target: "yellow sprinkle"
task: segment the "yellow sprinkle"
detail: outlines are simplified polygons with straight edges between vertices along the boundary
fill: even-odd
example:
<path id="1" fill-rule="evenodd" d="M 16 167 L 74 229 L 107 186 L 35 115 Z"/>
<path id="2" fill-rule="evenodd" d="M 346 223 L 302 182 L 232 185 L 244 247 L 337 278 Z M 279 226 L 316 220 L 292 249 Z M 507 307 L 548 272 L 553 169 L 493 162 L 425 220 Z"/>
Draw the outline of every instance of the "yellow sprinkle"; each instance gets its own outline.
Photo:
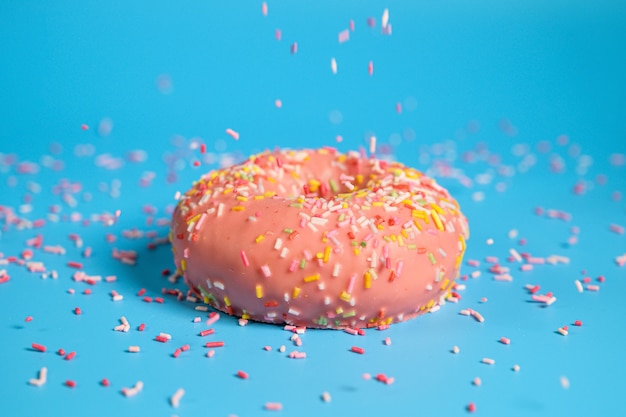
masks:
<path id="1" fill-rule="evenodd" d="M 187 222 L 188 225 L 192 223 L 192 222 L 194 223 L 200 218 L 201 214 L 202 213 L 199 213 L 189 219 Z"/>
<path id="2" fill-rule="evenodd" d="M 249 313 L 245 313 L 243 314 L 242 315 L 242 319 L 246 320 L 250 319 L 250 315 Z"/>
<path id="3" fill-rule="evenodd" d="M 413 221 L 414 224 L 420 231 L 423 230 L 421 224 L 416 220 Z"/>
<path id="4" fill-rule="evenodd" d="M 341 307 L 337 307 L 336 310 L 336 314 L 342 314 L 343 312 L 343 308 Z"/>
<path id="5" fill-rule="evenodd" d="M 325 249 L 323 257 L 323 261 L 324 263 L 328 263 L 331 253 L 331 247 L 329 246 L 328 245 Z"/>
<path id="6" fill-rule="evenodd" d="M 316 192 L 319 190 L 320 182 L 316 180 L 312 179 L 310 180 L 309 181 L 309 190 L 312 192 Z"/>
<path id="7" fill-rule="evenodd" d="M 461 253 L 463 253 L 464 252 L 466 248 L 465 241 L 464 237 L 461 235 L 459 235 L 459 239 L 461 243 Z"/>
<path id="8" fill-rule="evenodd" d="M 369 272 L 365 272 L 364 275 L 364 288 L 368 289 L 371 288 L 371 276 Z"/>
<path id="9" fill-rule="evenodd" d="M 458 255 L 457 256 L 455 260 L 455 269 L 458 269 L 460 265 L 462 260 L 462 256 L 460 254 Z"/>
<path id="10" fill-rule="evenodd" d="M 230 209 L 233 211 L 238 212 L 246 210 L 244 206 L 234 206 Z"/>
<path id="11" fill-rule="evenodd" d="M 259 243 L 264 239 L 264 235 L 259 235 L 255 240 L 256 243 Z"/>
<path id="12" fill-rule="evenodd" d="M 186 271 L 186 259 L 181 259 L 181 268 L 183 272 Z"/>
<path id="13" fill-rule="evenodd" d="M 408 239 L 408 232 L 407 234 L 406 229 L 402 229 L 401 233 L 404 238 L 407 239 Z"/>
<path id="14" fill-rule="evenodd" d="M 396 235 L 392 235 L 390 236 L 392 241 L 396 242 L 397 241 L 397 237 Z"/>
<path id="15" fill-rule="evenodd" d="M 203 297 L 203 301 L 205 304 L 209 304 L 209 300 L 210 301 L 208 296 L 204 295 Z"/>
<path id="16" fill-rule="evenodd" d="M 434 305 L 436 300 L 432 299 L 427 303 L 426 308 L 430 310 Z"/>
<path id="17" fill-rule="evenodd" d="M 363 176 L 362 174 L 358 174 L 355 179 L 356 179 L 357 184 L 361 184 L 363 181 Z"/>
<path id="18" fill-rule="evenodd" d="M 302 290 L 298 287 L 294 287 L 293 291 L 292 296 L 293 299 L 297 298 L 301 291 Z"/>
<path id="19" fill-rule="evenodd" d="M 265 198 L 265 196 L 263 195 L 255 195 L 254 198 L 256 200 L 261 200 Z"/>
<path id="20" fill-rule="evenodd" d="M 238 195 L 236 198 L 237 200 L 245 202 L 248 201 L 248 198 L 244 196 Z"/>
<path id="21" fill-rule="evenodd" d="M 377 201 L 372 203 L 372 206 L 376 207 L 380 207 L 384 206 L 384 203 L 380 201 Z"/>
<path id="22" fill-rule="evenodd" d="M 402 236 L 400 235 L 397 236 L 398 245 L 401 247 L 405 246 L 404 245 L 404 240 Z"/>
<path id="23" fill-rule="evenodd" d="M 354 250 L 354 254 L 358 256 L 360 253 L 360 249 L 359 247 L 355 247 Z"/>
<path id="24" fill-rule="evenodd" d="M 233 188 L 227 188 L 221 193 L 226 194 L 231 193 L 233 190 Z"/>
<path id="25" fill-rule="evenodd" d="M 256 297 L 260 299 L 261 298 L 263 297 L 263 289 L 261 285 L 256 285 Z"/>
<path id="26" fill-rule="evenodd" d="M 441 207 L 434 203 L 431 203 L 431 207 L 439 214 L 445 214 L 444 210 Z"/>
<path id="27" fill-rule="evenodd" d="M 230 300 L 228 296 L 224 296 L 224 302 L 226 306 L 230 306 L 231 304 Z"/>
<path id="28" fill-rule="evenodd" d="M 447 290 L 448 285 L 450 282 L 451 281 L 447 278 L 445 278 L 442 282 L 441 289 L 443 290 Z"/>
<path id="29" fill-rule="evenodd" d="M 316 254 L 316 258 L 318 259 L 322 259 L 324 255 L 322 252 L 317 252 Z"/>
<path id="30" fill-rule="evenodd" d="M 304 280 L 306 283 L 318 280 L 320 279 L 320 275 L 318 272 L 317 274 L 311 275 L 304 278 Z M 295 299 L 295 296 L 294 297 Z"/>
<path id="31" fill-rule="evenodd" d="M 381 224 L 379 224 L 375 227 L 377 227 L 377 229 L 382 230 L 384 230 L 384 226 L 381 222 Z"/>
<path id="32" fill-rule="evenodd" d="M 344 301 L 349 302 L 351 298 L 351 296 L 348 292 L 344 291 L 342 291 L 342 293 L 340 295 L 340 299 L 342 299 Z M 340 312 L 337 312 L 337 314 L 340 314 Z"/>
<path id="33" fill-rule="evenodd" d="M 437 212 L 437 211 L 432 210 L 434 211 L 431 211 L 431 216 L 437 228 L 438 229 L 442 231 L 444 230 L 444 227 L 442 222 L 441 221 Z"/>

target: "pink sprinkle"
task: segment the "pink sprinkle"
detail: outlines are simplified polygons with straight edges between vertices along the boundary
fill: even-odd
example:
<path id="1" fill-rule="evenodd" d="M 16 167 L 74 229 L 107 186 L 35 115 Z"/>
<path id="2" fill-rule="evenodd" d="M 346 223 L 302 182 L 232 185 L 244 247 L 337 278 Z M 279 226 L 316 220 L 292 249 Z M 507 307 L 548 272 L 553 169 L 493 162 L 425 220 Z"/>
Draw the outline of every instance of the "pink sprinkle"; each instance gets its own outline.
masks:
<path id="1" fill-rule="evenodd" d="M 592 284 L 588 285 L 587 284 L 586 289 L 589 291 L 599 291 L 600 287 L 597 285 L 590 285 Z"/>
<path id="2" fill-rule="evenodd" d="M 610 224 L 609 229 L 613 232 L 621 235 L 625 233 L 625 231 L 624 227 L 616 224 Z"/>
<path id="3" fill-rule="evenodd" d="M 220 316 L 219 314 L 215 312 L 211 312 L 209 315 L 209 318 L 206 323 L 208 327 L 209 326 L 210 326 L 219 320 Z"/>
<path id="4" fill-rule="evenodd" d="M 298 44 L 299 43 L 295 42 L 290 46 L 290 50 L 292 54 L 296 54 L 298 49 Z"/>
<path id="5" fill-rule="evenodd" d="M 271 351 L 272 347 L 271 349 L 271 346 L 267 345 L 262 348 L 266 351 Z"/>
<path id="6" fill-rule="evenodd" d="M 263 16 L 267 16 L 268 14 L 268 7 L 266 2 L 263 2 L 262 5 L 262 12 Z"/>
<path id="7" fill-rule="evenodd" d="M 397 102 L 396 105 L 396 112 L 400 114 L 401 112 L 402 114 L 402 104 L 399 102 Z"/>
<path id="8" fill-rule="evenodd" d="M 368 66 L 368 73 L 371 77 L 373 74 L 374 70 L 374 66 L 373 61 L 369 61 Z"/>
<path id="9" fill-rule="evenodd" d="M 207 352 L 206 356 L 210 358 L 214 356 L 215 354 L 215 350 L 212 349 Z"/>
<path id="10" fill-rule="evenodd" d="M 269 402 L 265 403 L 265 409 L 271 411 L 278 411 L 282 410 L 282 403 L 274 402 Z"/>
<path id="11" fill-rule="evenodd" d="M 32 316 L 28 316 L 25 318 L 25 322 L 30 322 L 34 319 L 33 318 Z"/>
<path id="12" fill-rule="evenodd" d="M 338 34 L 338 39 L 339 43 L 343 43 L 349 40 L 349 30 L 347 29 L 342 31 Z"/>
<path id="13" fill-rule="evenodd" d="M 354 31 L 355 29 L 355 24 L 353 20 L 350 20 L 349 25 L 350 31 Z"/>
<path id="14" fill-rule="evenodd" d="M 474 267 L 478 267 L 480 266 L 480 262 L 477 260 L 468 260 L 467 263 L 468 266 Z"/>
<path id="15" fill-rule="evenodd" d="M 384 340 L 384 344 L 387 345 L 391 345 L 391 339 L 388 337 L 387 336 Z"/>
<path id="16" fill-rule="evenodd" d="M 275 39 L 279 41 L 280 41 L 282 37 L 282 33 L 280 29 L 276 29 L 275 32 Z"/>
<path id="17" fill-rule="evenodd" d="M 364 373 L 363 375 L 362 373 L 362 378 L 365 380 L 369 380 L 371 379 L 371 375 L 368 373 Z"/>
<path id="18" fill-rule="evenodd" d="M 274 103 L 276 108 L 282 108 L 282 100 L 278 99 L 276 99 Z"/>
<path id="19" fill-rule="evenodd" d="M 520 268 L 521 271 L 531 271 L 533 269 L 533 265 L 531 264 L 523 264 Z"/>
<path id="20" fill-rule="evenodd" d="M 235 140 L 239 140 L 239 133 L 229 128 L 227 128 L 225 132 Z"/>
<path id="21" fill-rule="evenodd" d="M 482 382 L 481 378 L 477 377 L 472 381 L 473 385 L 477 386 L 481 386 Z"/>
<path id="22" fill-rule="evenodd" d="M 491 365 L 495 364 L 495 360 L 494 360 L 490 358 L 483 358 L 482 361 L 482 363 L 486 364 Z"/>
<path id="23" fill-rule="evenodd" d="M 81 129 L 84 130 L 88 130 L 89 128 L 87 124 L 81 124 Z"/>
<path id="24" fill-rule="evenodd" d="M 501 337 L 499 341 L 503 344 L 508 345 L 510 344 L 510 339 L 505 337 Z"/>

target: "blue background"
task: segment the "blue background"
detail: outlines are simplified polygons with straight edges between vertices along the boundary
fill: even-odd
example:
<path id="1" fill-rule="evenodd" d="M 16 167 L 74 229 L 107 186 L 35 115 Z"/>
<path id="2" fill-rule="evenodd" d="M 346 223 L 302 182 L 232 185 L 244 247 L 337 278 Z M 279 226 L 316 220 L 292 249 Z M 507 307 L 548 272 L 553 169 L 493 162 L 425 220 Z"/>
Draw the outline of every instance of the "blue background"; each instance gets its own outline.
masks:
<path id="1" fill-rule="evenodd" d="M 626 235 L 610 232 L 609 224 L 625 225 L 626 166 L 619 162 L 626 152 L 626 4 L 622 2 L 564 2 L 365 1 L 268 2 L 268 17 L 261 14 L 261 2 L 7 1 L 0 2 L 0 207 L 0 250 L 4 258 L 21 255 L 27 240 L 41 233 L 45 245 L 63 245 L 66 255 L 53 255 L 34 249 L 34 258 L 60 277 L 44 279 L 14 263 L 0 265 L 12 278 L 0 286 L 0 415 L 126 416 L 159 415 L 257 416 L 273 412 L 262 409 L 266 402 L 282 402 L 281 415 L 464 415 L 471 401 L 481 416 L 625 415 L 623 354 L 625 267 L 618 267 L 614 258 L 626 252 Z M 253 323 L 241 328 L 233 318 L 222 316 L 213 335 L 201 339 L 194 305 L 165 295 L 165 304 L 146 303 L 135 294 L 143 287 L 152 298 L 171 286 L 160 272 L 173 266 L 168 245 L 147 249 L 152 238 L 127 239 L 123 233 L 134 228 L 164 237 L 169 229 L 149 222 L 144 205 L 154 211 L 152 219 L 168 219 L 176 191 L 185 191 L 202 172 L 268 148 L 334 145 L 343 151 L 367 146 L 370 135 L 376 135 L 380 154 L 426 171 L 451 190 L 469 219 L 472 233 L 465 258 L 480 260 L 480 267 L 463 266 L 463 275 L 481 270 L 481 277 L 468 279 L 459 304 L 445 304 L 439 312 L 360 337 L 333 331 L 307 331 L 298 349 L 280 327 Z M 571 258 L 570 264 L 538 265 L 529 273 L 507 260 L 511 248 L 541 257 L 557 254 Z M 118 276 L 117 282 L 91 286 L 73 281 L 68 261 L 83 262 L 86 274 Z M 512 271 L 513 282 L 495 282 L 484 257 L 495 256 Z M 530 300 L 525 284 L 540 284 L 542 294 L 552 290 L 558 301 L 546 309 Z M 113 248 L 138 251 L 137 266 L 124 265 L 110 256 Z M 535 207 L 565 211 L 573 216 L 568 222 L 534 214 Z M 49 369 L 47 385 L 35 388 L 27 383 L 43 365 Z M 578 293 L 573 281 L 588 276 L 599 291 Z M 75 232 L 94 253 L 85 259 L 68 235 Z M 92 219 L 121 210 L 119 221 L 109 228 Z M 226 342 L 210 360 L 203 345 L 208 339 Z M 394 33 L 382 36 L 380 17 L 387 7 Z M 462 308 L 474 308 L 486 316 L 484 324 L 459 314 Z M 144 391 L 127 399 L 120 390 L 143 380 Z M 170 407 L 168 398 L 179 388 L 187 390 L 178 409 Z M 391 385 L 361 378 L 366 373 L 395 377 Z M 133 327 L 127 334 L 112 331 L 124 315 Z M 355 20 L 349 41 L 339 44 L 337 35 Z M 120 162 L 116 170 L 102 167 L 103 154 Z M 173 340 L 163 345 L 152 339 L 161 332 L 171 333 Z M 295 349 L 308 353 L 305 360 L 288 359 L 287 354 Z M 68 362 L 54 352 L 61 348 L 78 354 Z M 174 360 L 172 352 L 188 342 L 190 350 Z M 97 131 L 104 119 L 113 124 L 110 133 Z M 48 346 L 46 354 L 31 350 L 31 342 Z M 228 127 L 241 133 L 238 142 L 224 133 Z M 19 173 L 25 162 L 35 167 L 35 174 Z M 365 348 L 365 356 L 348 352 L 353 344 Z M 125 296 L 122 302 L 111 302 L 111 289 Z M 59 221 L 49 215 L 51 205 L 60 208 Z M 567 324 L 571 333 L 564 338 L 555 331 Z M 337 59 L 338 74 L 330 72 L 330 58 Z M 251 375 L 246 381 L 234 376 L 240 369 Z M 46 219 L 45 227 L 30 228 L 36 219 Z M 138 355 L 126 351 L 130 344 L 142 347 Z M 23 221 L 8 220 L 7 207 Z M 63 385 L 68 378 L 77 381 L 74 390 Z M 333 397 L 329 404 L 320 399 L 325 390 Z M 512 340 L 508 347 L 497 341 L 504 335 Z M 203 157 L 196 147 L 200 142 L 208 147 Z M 494 358 L 493 367 L 480 362 L 483 357 Z M 366 72 L 369 60 L 374 62 L 373 77 Z M 577 244 L 567 244 L 578 227 Z M 572 192 L 577 183 L 585 189 L 580 195 Z M 101 387 L 100 379 L 109 378 L 111 387 Z M 374 29 L 366 24 L 368 16 L 376 19 Z M 298 42 L 297 54 L 290 54 L 291 43 Z M 571 382 L 568 390 L 561 385 L 562 376 Z M 471 385 L 475 376 L 482 379 L 481 387 Z M 109 233 L 118 238 L 111 244 L 104 238 Z M 80 187 L 69 191 L 64 180 Z M 132 151 L 145 157 L 133 162 Z M 170 79 L 170 89 L 158 84 Z"/>

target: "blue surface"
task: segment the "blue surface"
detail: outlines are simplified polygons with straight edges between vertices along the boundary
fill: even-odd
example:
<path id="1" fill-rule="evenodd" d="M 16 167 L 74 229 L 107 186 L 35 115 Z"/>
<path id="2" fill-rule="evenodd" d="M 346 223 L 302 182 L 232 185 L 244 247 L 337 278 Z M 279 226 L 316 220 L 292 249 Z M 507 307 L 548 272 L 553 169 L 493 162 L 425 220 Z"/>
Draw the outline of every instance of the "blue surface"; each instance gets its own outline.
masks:
<path id="1" fill-rule="evenodd" d="M 610 224 L 626 226 L 626 166 L 619 161 L 626 153 L 626 25 L 626 5 L 622 2 L 477 2 L 443 1 L 433 5 L 422 2 L 269 2 L 269 16 L 261 15 L 261 2 L 108 2 L 89 4 L 79 1 L 21 2 L 0 2 L 0 207 L 0 260 L 20 256 L 28 240 L 41 233 L 45 245 L 62 245 L 67 253 L 58 256 L 35 249 L 33 259 L 58 272 L 58 279 L 44 278 L 15 263 L 0 266 L 11 278 L 0 286 L 0 373 L 0 416 L 35 415 L 98 416 L 174 415 L 254 416 L 274 413 L 263 409 L 265 402 L 281 402 L 284 408 L 276 415 L 464 415 L 471 401 L 480 416 L 625 415 L 622 300 L 626 285 L 626 266 L 619 268 L 614 259 L 626 253 L 626 235 L 609 231 Z M 435 175 L 458 199 L 472 226 L 465 259 L 480 260 L 480 267 L 463 266 L 463 275 L 480 270 L 481 277 L 468 279 L 459 304 L 448 303 L 438 312 L 361 337 L 333 331 L 307 331 L 299 349 L 281 327 L 253 323 L 240 328 L 234 318 L 223 316 L 214 326 L 216 335 L 199 337 L 205 322 L 193 323 L 195 305 L 166 295 L 164 304 L 143 302 L 136 294 L 142 288 L 153 298 L 172 286 L 160 273 L 173 267 L 169 245 L 148 249 L 149 237 L 126 239 L 123 232 L 135 228 L 164 238 L 168 228 L 147 221 L 168 218 L 175 192 L 185 190 L 204 171 L 267 148 L 333 145 L 344 151 L 365 146 L 375 133 L 382 154 Z M 511 248 L 543 258 L 554 254 L 569 257 L 570 264 L 538 265 L 528 273 L 507 260 Z M 88 275 L 117 275 L 117 282 L 89 285 L 73 281 L 68 261 L 82 262 Z M 513 282 L 495 282 L 486 258 L 493 255 L 512 270 Z M 542 293 L 552 291 L 558 300 L 547 308 L 531 301 L 525 284 L 540 284 Z M 124 265 L 111 257 L 113 248 L 138 251 L 137 266 Z M 536 206 L 570 213 L 569 222 L 536 214 Z M 43 365 L 49 369 L 47 383 L 39 388 L 27 384 Z M 92 216 L 122 210 L 118 223 L 107 227 Z M 589 276 L 600 291 L 577 292 L 574 282 Z M 380 16 L 388 6 L 393 35 L 381 35 Z M 222 340 L 227 344 L 208 359 L 203 344 L 209 340 Z M 356 24 L 348 42 L 339 45 L 336 35 L 347 27 L 351 18 Z M 168 399 L 181 386 L 186 392 L 178 409 L 171 408 Z M 129 399 L 120 392 L 142 380 L 144 391 Z M 468 307 L 482 312 L 483 324 L 458 313 Z M 389 386 L 363 376 L 383 373 L 396 380 Z M 124 315 L 132 325 L 128 334 L 112 331 Z M 193 143 L 206 143 L 208 152 L 199 168 L 191 164 L 202 157 Z M 98 125 L 106 118 L 114 123 L 110 134 L 98 134 Z M 103 168 L 104 155 L 122 162 L 118 169 Z M 144 151 L 146 160 L 132 163 L 129 151 Z M 174 337 L 165 345 L 153 340 L 162 331 Z M 306 351 L 306 360 L 287 359 L 292 350 Z M 56 350 L 76 351 L 76 358 L 66 362 Z M 37 173 L 18 173 L 24 162 L 32 163 Z M 171 353 L 185 343 L 191 348 L 175 359 Z M 47 353 L 32 351 L 32 342 L 47 345 Z M 239 131 L 239 142 L 224 133 L 227 127 Z M 6 208 L 11 208 L 23 222 L 8 220 Z M 111 289 L 125 296 L 123 301 L 111 302 Z M 365 356 L 348 351 L 353 344 L 365 348 Z M 85 244 L 79 249 L 69 237 L 74 232 Z M 171 88 L 158 88 L 158 80 L 171 79 Z M 338 74 L 330 71 L 330 58 L 337 59 Z M 45 227 L 30 227 L 36 219 L 46 219 Z M 86 246 L 94 249 L 91 258 L 81 257 Z M 238 369 L 251 375 L 246 381 L 236 377 Z M 60 208 L 59 218 L 50 217 L 50 207 Z M 496 360 L 493 366 L 480 363 L 484 356 Z M 141 346 L 141 353 L 126 352 L 130 345 Z M 329 404 L 320 400 L 323 391 L 332 395 Z M 376 28 L 366 26 L 368 16 L 376 18 Z M 368 61 L 374 62 L 374 76 L 367 75 Z M 512 340 L 509 346 L 497 342 L 504 335 Z M 562 172 L 552 172 L 551 163 L 564 166 Z M 582 194 L 573 193 L 576 183 L 585 186 Z M 74 390 L 63 385 L 66 380 L 77 381 Z M 472 185 L 462 185 L 458 177 L 471 178 Z M 568 337 L 555 331 L 568 324 Z M 64 181 L 81 185 L 73 193 Z M 291 43 L 298 42 L 298 53 L 290 54 Z M 139 180 L 155 177 L 144 187 Z M 273 37 L 279 27 L 282 41 Z M 107 377 L 112 386 L 99 385 Z M 145 214 L 145 204 L 156 212 Z"/>

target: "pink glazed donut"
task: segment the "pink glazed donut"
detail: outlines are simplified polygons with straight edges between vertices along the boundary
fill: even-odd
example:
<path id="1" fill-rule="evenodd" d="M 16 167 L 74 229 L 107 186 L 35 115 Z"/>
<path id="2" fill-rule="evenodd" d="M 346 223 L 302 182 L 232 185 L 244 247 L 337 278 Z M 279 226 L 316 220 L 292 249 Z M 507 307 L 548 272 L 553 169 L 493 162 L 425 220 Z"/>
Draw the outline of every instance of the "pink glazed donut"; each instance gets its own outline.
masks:
<path id="1" fill-rule="evenodd" d="M 467 221 L 456 202 L 447 191 L 421 172 L 398 163 L 363 157 L 355 152 L 343 154 L 332 148 L 322 148 L 315 150 L 286 150 L 268 151 L 252 157 L 240 164 L 205 174 L 180 199 L 173 215 L 170 235 L 176 267 L 191 290 L 207 304 L 231 315 L 262 322 L 331 329 L 379 327 L 406 320 L 429 311 L 443 302 L 450 292 L 458 275 L 469 232 Z"/>

